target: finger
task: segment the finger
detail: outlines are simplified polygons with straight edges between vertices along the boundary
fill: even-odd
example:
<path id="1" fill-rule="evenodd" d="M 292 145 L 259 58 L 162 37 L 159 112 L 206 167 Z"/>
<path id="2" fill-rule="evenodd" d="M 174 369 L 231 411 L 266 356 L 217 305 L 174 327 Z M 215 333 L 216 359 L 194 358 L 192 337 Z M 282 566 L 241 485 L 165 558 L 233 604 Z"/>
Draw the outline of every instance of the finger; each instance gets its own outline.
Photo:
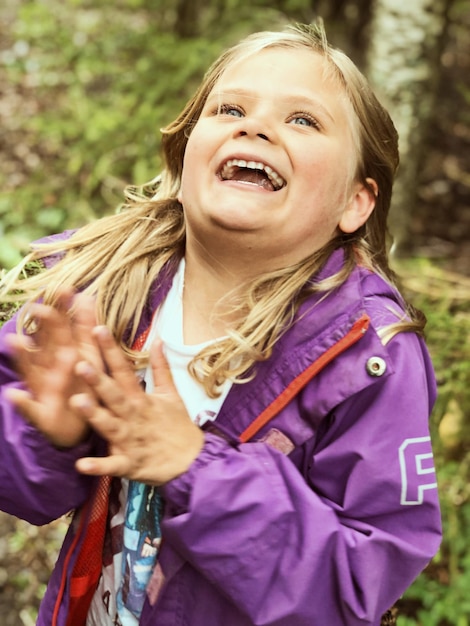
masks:
<path id="1" fill-rule="evenodd" d="M 20 374 L 24 375 L 25 371 L 33 365 L 35 354 L 37 348 L 32 338 L 24 335 L 16 334 L 11 333 L 5 336 L 5 342 L 10 355 L 12 358 L 16 369 Z"/>
<path id="2" fill-rule="evenodd" d="M 65 423 L 63 419 L 59 433 L 54 415 L 55 411 L 49 406 L 46 406 L 34 400 L 33 396 L 29 391 L 15 388 L 9 388 L 4 390 L 4 395 L 8 400 L 20 413 L 24 417 L 26 421 L 39 430 L 48 439 L 55 445 L 63 447 L 67 447 L 75 445 L 86 436 L 87 430 L 86 424 L 78 419 Z"/>
<path id="3" fill-rule="evenodd" d="M 72 306 L 75 295 L 74 289 L 70 287 L 62 287 L 57 290 L 55 302 L 53 306 L 56 310 L 62 314 L 68 314 Z"/>
<path id="4" fill-rule="evenodd" d="M 78 472 L 87 475 L 102 476 L 106 475 L 120 477 L 126 477 L 130 472 L 131 467 L 128 458 L 124 455 L 116 455 L 118 454 L 105 457 L 84 457 L 76 461 L 75 466 Z"/>
<path id="5" fill-rule="evenodd" d="M 117 441 L 126 439 L 127 429 L 120 418 L 113 414 L 109 409 L 98 404 L 94 398 L 89 393 L 80 393 L 71 397 L 69 403 L 71 407 L 90 423 L 90 425 L 107 439 L 112 439 Z"/>
<path id="6" fill-rule="evenodd" d="M 10 403 L 14 405 L 16 408 L 26 420 L 44 432 L 48 432 L 48 427 L 47 427 L 49 412 L 43 405 L 35 400 L 33 395 L 29 390 L 14 388 L 9 388 L 4 390 L 4 395 Z"/>
<path id="7" fill-rule="evenodd" d="M 32 324 L 34 325 L 27 330 L 28 334 L 32 341 L 29 346 L 23 345 L 28 348 L 25 352 L 29 352 L 29 357 L 33 363 L 40 367 L 48 369 L 54 367 L 58 351 L 71 352 L 75 356 L 75 347 L 72 336 L 70 324 L 69 320 L 64 316 L 52 308 L 41 305 L 35 305 L 31 312 Z"/>
<path id="8" fill-rule="evenodd" d="M 66 348 L 55 349 L 52 356 L 52 351 L 37 345 L 33 338 L 25 335 L 11 334 L 6 336 L 6 342 L 12 356 L 16 369 L 33 393 L 44 391 L 44 380 L 48 379 L 54 389 L 64 388 L 68 382 L 66 376 L 73 371 L 74 356 L 73 352 Z M 61 376 L 54 375 L 53 365 L 60 371 Z"/>
<path id="9" fill-rule="evenodd" d="M 47 341 L 49 345 L 52 342 L 58 345 L 71 345 L 73 341 L 73 336 L 71 322 L 71 314 L 75 293 L 73 289 L 65 287 L 58 290 L 55 296 L 55 302 L 51 305 L 47 305 L 40 303 L 33 304 L 30 309 L 29 315 L 38 326 L 35 336 L 40 340 Z"/>
<path id="10" fill-rule="evenodd" d="M 99 348 L 93 332 L 97 322 L 95 299 L 87 294 L 80 293 L 73 298 L 72 331 L 74 338 L 78 345 L 82 357 L 100 369 L 104 368 Z"/>
<path id="11" fill-rule="evenodd" d="M 50 306 L 38 303 L 33 304 L 28 311 L 28 317 L 32 322 L 32 333 L 37 341 L 50 342 L 52 341 L 58 344 L 71 343 L 72 337 L 70 321 L 66 307 L 66 300 L 54 306 Z"/>
<path id="12" fill-rule="evenodd" d="M 30 392 L 24 389 L 12 388 L 6 388 L 4 391 L 4 396 L 28 421 L 32 421 L 29 416 L 33 417 L 35 412 L 34 407 L 34 401 Z"/>
<path id="13" fill-rule="evenodd" d="M 124 445 L 129 439 L 129 429 L 127 423 L 114 415 L 104 407 L 98 405 L 94 399 L 88 394 L 77 394 L 70 399 L 70 405 L 88 424 L 92 429 L 108 441 L 110 447 L 118 447 Z"/>
<path id="14" fill-rule="evenodd" d="M 45 402 L 50 398 L 56 397 L 58 401 L 65 401 L 72 391 L 78 391 L 77 385 L 81 382 L 74 376 L 74 369 L 77 357 L 75 350 L 71 347 L 61 347 L 54 350 L 53 358 L 49 360 L 43 353 L 48 351 L 45 347 L 31 352 L 24 352 L 20 357 L 23 379 L 38 400 Z"/>
<path id="15" fill-rule="evenodd" d="M 159 393 L 177 393 L 168 363 L 163 351 L 163 342 L 158 338 L 151 346 L 150 351 L 150 362 L 154 385 L 154 392 Z"/>
<path id="16" fill-rule="evenodd" d="M 111 378 L 105 374 L 96 370 L 88 362 L 79 362 L 76 367 L 76 374 L 81 376 L 101 403 L 102 407 L 88 394 L 75 394 L 70 400 L 71 406 L 79 411 L 89 422 L 92 426 L 108 439 L 119 440 L 119 433 L 118 428 L 124 428 L 124 421 L 128 420 L 135 412 L 134 407 L 117 383 Z M 140 393 L 145 393 L 137 387 Z"/>
<path id="17" fill-rule="evenodd" d="M 99 326 L 95 328 L 93 333 L 99 347 L 104 362 L 108 368 L 110 375 L 122 388 L 127 393 L 133 393 L 140 392 L 141 388 L 137 380 L 133 366 L 120 347 L 116 342 L 108 328 L 104 326 Z"/>

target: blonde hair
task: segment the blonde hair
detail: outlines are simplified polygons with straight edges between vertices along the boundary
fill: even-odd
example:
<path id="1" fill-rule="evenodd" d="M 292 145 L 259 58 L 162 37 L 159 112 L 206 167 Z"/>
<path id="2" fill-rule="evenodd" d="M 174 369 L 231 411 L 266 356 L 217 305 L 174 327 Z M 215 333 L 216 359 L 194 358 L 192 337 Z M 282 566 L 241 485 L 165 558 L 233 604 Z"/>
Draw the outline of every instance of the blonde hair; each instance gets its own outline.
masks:
<path id="1" fill-rule="evenodd" d="M 225 70 L 236 62 L 266 48 L 307 49 L 324 57 L 333 78 L 339 82 L 355 113 L 356 128 L 351 130 L 357 137 L 357 169 L 355 177 L 371 190 L 367 178 L 375 180 L 379 189 L 375 209 L 365 224 L 354 234 L 339 234 L 324 247 L 294 266 L 263 275 L 246 287 L 245 295 L 235 303 L 240 323 L 230 331 L 226 339 L 207 348 L 194 360 L 190 369 L 193 375 L 201 381 L 209 395 L 217 395 L 218 387 L 228 378 L 237 382 L 246 380 L 256 362 L 269 358 L 276 341 L 290 324 L 301 301 L 314 291 L 327 292 L 344 282 L 358 262 L 379 273 L 393 284 L 394 276 L 388 265 L 386 227 L 394 176 L 398 165 L 398 145 L 397 134 L 389 115 L 377 100 L 365 78 L 346 55 L 328 44 L 322 23 L 309 26 L 297 25 L 280 32 L 265 32 L 253 34 L 223 53 L 208 70 L 199 88 L 175 120 L 162 130 L 162 145 L 165 167 L 159 176 L 142 191 L 130 187 L 126 192 L 126 203 L 121 213 L 103 218 L 80 229 L 64 241 L 36 245 L 24 262 L 52 255 L 61 255 L 60 260 L 44 272 L 20 281 L 23 264 L 11 272 L 5 283 L 5 292 L 17 293 L 8 297 L 29 302 L 42 298 L 46 303 L 54 304 L 59 287 L 68 286 L 93 294 L 96 298 L 98 320 L 110 327 L 118 341 L 140 368 L 148 356 L 131 350 L 141 317 L 156 279 L 165 266 L 182 258 L 185 250 L 185 224 L 182 208 L 177 198 L 180 187 L 184 153 L 189 136 L 200 115 L 209 94 Z M 333 250 L 344 248 L 345 263 L 340 272 L 326 281 L 314 283 L 309 280 L 317 273 Z M 418 330 L 423 326 L 416 318 L 396 328 Z M 19 328 L 25 328 L 26 313 L 19 317 Z"/>

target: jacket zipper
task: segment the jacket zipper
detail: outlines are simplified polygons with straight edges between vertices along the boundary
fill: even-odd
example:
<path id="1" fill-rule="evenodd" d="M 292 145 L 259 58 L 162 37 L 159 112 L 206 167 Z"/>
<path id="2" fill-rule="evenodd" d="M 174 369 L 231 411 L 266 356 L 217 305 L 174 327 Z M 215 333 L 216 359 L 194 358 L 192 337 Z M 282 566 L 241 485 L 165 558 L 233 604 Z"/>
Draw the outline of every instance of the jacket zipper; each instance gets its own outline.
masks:
<path id="1" fill-rule="evenodd" d="M 370 324 L 370 317 L 366 314 L 364 314 L 355 321 L 348 333 L 344 336 L 328 349 L 306 369 L 293 380 L 269 406 L 264 409 L 247 428 L 243 431 L 239 437 L 239 441 L 244 443 L 250 440 L 294 398 L 305 385 L 309 382 L 332 361 L 338 356 L 360 340 L 366 332 Z"/>

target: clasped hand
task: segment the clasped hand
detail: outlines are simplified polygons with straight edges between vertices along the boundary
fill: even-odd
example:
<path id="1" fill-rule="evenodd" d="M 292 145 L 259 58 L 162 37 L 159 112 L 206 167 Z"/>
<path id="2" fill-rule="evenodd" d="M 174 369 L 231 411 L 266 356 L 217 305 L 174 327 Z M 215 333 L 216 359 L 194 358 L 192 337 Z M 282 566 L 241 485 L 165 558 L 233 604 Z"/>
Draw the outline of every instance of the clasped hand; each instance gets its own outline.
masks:
<path id="1" fill-rule="evenodd" d="M 109 454 L 105 457 L 87 457 L 76 461 L 77 470 L 84 474 L 120 476 L 154 485 L 162 485 L 187 470 L 202 448 L 204 437 L 202 431 L 190 420 L 185 407 L 175 387 L 160 343 L 156 342 L 151 348 L 150 363 L 154 381 L 154 391 L 150 394 L 145 393 L 138 381 L 133 367 L 106 327 L 96 325 L 93 299 L 82 294 L 76 296 L 64 290 L 60 295 L 56 306 L 34 305 L 30 313 L 38 328 L 32 337 L 21 335 L 10 335 L 8 340 L 26 389 L 8 389 L 7 396 L 29 422 L 39 429 L 56 447 L 74 447 L 86 439 L 91 427 L 108 441 Z"/>
<path id="2" fill-rule="evenodd" d="M 175 388 L 168 365 L 164 356 L 161 342 L 154 342 L 150 352 L 150 360 L 155 390 L 150 394 L 144 393 L 133 370 L 106 327 L 96 327 L 94 335 L 110 374 L 99 371 L 88 362 L 77 363 L 76 371 L 94 393 L 79 394 L 71 398 L 71 404 L 95 430 L 109 441 L 110 454 L 106 458 L 82 458 L 77 463 L 77 469 L 85 474 L 123 476 L 149 484 L 160 485 L 185 472 L 199 453 L 204 443 L 203 433 L 190 419 L 183 403 Z"/>

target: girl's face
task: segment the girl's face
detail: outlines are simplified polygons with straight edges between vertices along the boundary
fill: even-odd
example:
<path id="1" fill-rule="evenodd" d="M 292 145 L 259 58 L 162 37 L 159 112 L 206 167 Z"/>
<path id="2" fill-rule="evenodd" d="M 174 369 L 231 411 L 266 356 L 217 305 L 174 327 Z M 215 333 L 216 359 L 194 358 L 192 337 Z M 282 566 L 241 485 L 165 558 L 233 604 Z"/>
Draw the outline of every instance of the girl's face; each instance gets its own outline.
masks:
<path id="1" fill-rule="evenodd" d="M 374 198 L 354 177 L 356 165 L 356 150 L 353 139 L 355 118 L 343 90 L 326 71 L 324 58 L 311 51 L 269 48 L 240 61 L 228 68 L 211 92 L 187 143 L 179 199 L 184 206 L 189 246 L 192 238 L 207 245 L 217 237 L 217 242 L 239 241 L 242 248 L 268 254 L 274 268 L 298 262 L 326 244 L 338 231 L 353 232 L 365 222 L 374 206 Z"/>

